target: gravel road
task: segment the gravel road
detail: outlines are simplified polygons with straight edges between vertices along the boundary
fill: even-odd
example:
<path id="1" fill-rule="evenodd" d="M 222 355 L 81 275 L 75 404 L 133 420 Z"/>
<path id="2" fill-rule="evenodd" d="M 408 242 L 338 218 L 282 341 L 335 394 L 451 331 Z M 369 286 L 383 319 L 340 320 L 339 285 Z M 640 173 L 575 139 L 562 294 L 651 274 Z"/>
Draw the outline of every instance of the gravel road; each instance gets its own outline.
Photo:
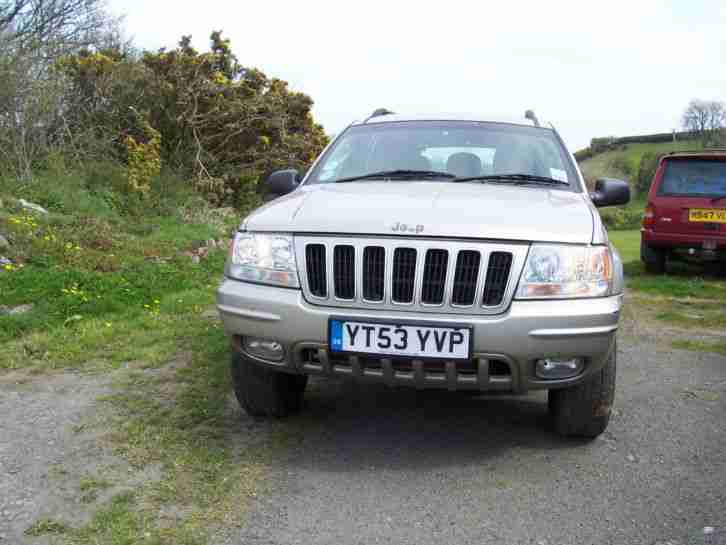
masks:
<path id="1" fill-rule="evenodd" d="M 687 533 L 700 533 L 700 543 L 721 543 L 704 539 L 703 527 L 713 527 L 726 540 L 726 503 L 726 358 L 719 355 L 671 350 L 666 339 L 621 334 L 616 411 L 607 432 L 592 443 L 562 440 L 549 431 L 544 394 L 525 398 L 464 396 L 442 392 L 420 392 L 328 382 L 313 382 L 304 414 L 285 423 L 303 439 L 275 458 L 264 492 L 253 502 L 245 527 L 222 530 L 217 543 L 228 545 L 471 544 L 591 545 L 685 544 Z M 62 481 L 48 476 L 56 466 L 70 472 L 75 483 L 96 457 L 92 438 L 79 433 L 76 425 L 94 413 L 93 401 L 109 389 L 101 379 L 68 375 L 33 378 L 29 384 L 15 384 L 10 374 L 0 376 L 0 545 L 26 543 L 23 531 L 40 516 L 62 514 L 64 520 L 77 515 L 79 505 L 62 501 L 63 494 L 48 487 Z M 268 433 L 269 423 L 252 423 L 246 418 L 238 433 Z"/>
<path id="2" fill-rule="evenodd" d="M 303 442 L 279 465 L 273 479 L 272 491 L 258 499 L 243 530 L 227 535 L 224 543 L 252 545 L 431 544 L 616 544 L 620 545 L 686 543 L 686 536 L 710 526 L 726 527 L 726 358 L 717 355 L 671 350 L 667 344 L 621 338 L 616 412 L 606 433 L 592 443 L 562 440 L 547 430 L 546 397 L 538 394 L 524 399 L 464 397 L 446 393 L 405 391 L 327 383 L 316 385 L 300 423 L 305 430 Z"/>
<path id="3" fill-rule="evenodd" d="M 94 444 L 75 428 L 88 414 L 98 397 L 109 391 L 106 379 L 69 373 L 31 379 L 26 375 L 11 372 L 0 376 L 0 492 L 0 544 L 15 544 L 25 542 L 24 531 L 40 517 L 56 512 L 62 512 L 66 519 L 77 520 L 73 505 L 63 503 L 60 491 L 50 488 L 51 474 L 55 469 L 76 473 L 90 468 L 89 459 L 94 458 Z"/>

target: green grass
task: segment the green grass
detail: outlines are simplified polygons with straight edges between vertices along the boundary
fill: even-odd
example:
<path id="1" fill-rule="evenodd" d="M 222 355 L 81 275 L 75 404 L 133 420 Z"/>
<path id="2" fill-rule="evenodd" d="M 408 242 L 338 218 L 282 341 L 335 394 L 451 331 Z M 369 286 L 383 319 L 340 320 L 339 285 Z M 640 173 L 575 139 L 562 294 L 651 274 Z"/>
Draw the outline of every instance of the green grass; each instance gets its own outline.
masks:
<path id="1" fill-rule="evenodd" d="M 726 356 L 726 341 L 718 342 L 695 341 L 691 340 L 677 340 L 672 342 L 672 346 L 675 348 L 693 351 L 716 353 Z"/>
<path id="2" fill-rule="evenodd" d="M 47 518 L 44 518 L 37 521 L 31 526 L 24 531 L 25 535 L 33 537 L 37 537 L 50 534 L 61 534 L 66 532 L 69 528 L 64 524 Z"/>
<path id="3" fill-rule="evenodd" d="M 0 315 L 0 369 L 39 374 L 71 367 L 88 373 L 114 372 L 114 392 L 100 400 L 99 421 L 95 423 L 102 445 L 126 459 L 133 468 L 161 467 L 161 478 L 135 487 L 132 493 L 117 494 L 97 511 L 89 524 L 75 529 L 59 521 L 39 520 L 28 531 L 30 536 L 56 532 L 59 542 L 76 544 L 205 543 L 216 525 L 239 523 L 249 497 L 254 494 L 275 450 L 264 436 L 253 449 L 235 453 L 233 439 L 238 433 L 238 413 L 229 410 L 229 345 L 218 321 L 201 316 L 212 305 L 226 255 L 224 246 L 213 249 L 196 264 L 185 253 L 208 239 L 227 239 L 237 226 L 240 214 L 222 215 L 194 197 L 189 205 L 151 195 L 147 209 L 138 206 L 133 212 L 112 206 L 96 208 L 101 189 L 90 192 L 80 177 L 65 176 L 44 180 L 53 196 L 41 202 L 42 189 L 0 179 L 0 231 L 13 241 L 7 255 L 15 264 L 0 273 L 1 305 L 33 304 L 32 311 L 19 315 Z M 95 510 L 99 492 L 117 484 L 97 476 L 78 476 L 79 502 Z M 50 215 L 26 214 L 14 201 L 21 196 L 48 207 Z M 167 527 L 159 523 L 160 514 L 167 505 L 177 506 L 184 515 Z M 102 198 L 112 202 L 125 198 L 115 193 Z M 175 360 L 173 369 L 164 365 Z"/>
<path id="4" fill-rule="evenodd" d="M 701 264 L 675 263 L 670 265 L 668 274 L 662 275 L 647 274 L 640 260 L 640 231 L 614 231 L 609 233 L 609 238 L 622 256 L 626 278 L 626 285 L 639 310 L 638 318 L 646 319 L 651 318 L 659 321 L 690 328 L 704 328 L 721 329 L 726 327 L 726 281 L 720 278 L 715 278 L 705 275 Z"/>

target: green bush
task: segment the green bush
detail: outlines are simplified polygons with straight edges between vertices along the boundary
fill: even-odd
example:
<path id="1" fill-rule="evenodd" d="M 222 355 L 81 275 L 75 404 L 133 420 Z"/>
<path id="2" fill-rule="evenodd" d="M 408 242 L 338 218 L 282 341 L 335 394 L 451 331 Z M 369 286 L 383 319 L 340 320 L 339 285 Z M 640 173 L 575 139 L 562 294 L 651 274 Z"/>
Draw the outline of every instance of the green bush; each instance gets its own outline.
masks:
<path id="1" fill-rule="evenodd" d="M 606 227 L 610 230 L 630 230 L 639 228 L 641 224 L 643 211 L 638 207 L 614 207 L 601 210 L 601 217 Z"/>
<path id="2" fill-rule="evenodd" d="M 662 155 L 651 152 L 645 152 L 641 158 L 636 179 L 635 180 L 635 188 L 637 196 L 646 195 L 649 190 L 651 182 L 654 176 L 661 157 Z"/>
<path id="3" fill-rule="evenodd" d="M 613 169 L 623 173 L 627 176 L 632 176 L 633 172 L 632 166 L 626 159 L 625 155 L 618 155 L 612 160 L 611 165 Z"/>
<path id="4" fill-rule="evenodd" d="M 589 147 L 577 151 L 573 154 L 575 158 L 578 163 L 586 160 L 592 158 L 594 154 L 591 148 Z"/>

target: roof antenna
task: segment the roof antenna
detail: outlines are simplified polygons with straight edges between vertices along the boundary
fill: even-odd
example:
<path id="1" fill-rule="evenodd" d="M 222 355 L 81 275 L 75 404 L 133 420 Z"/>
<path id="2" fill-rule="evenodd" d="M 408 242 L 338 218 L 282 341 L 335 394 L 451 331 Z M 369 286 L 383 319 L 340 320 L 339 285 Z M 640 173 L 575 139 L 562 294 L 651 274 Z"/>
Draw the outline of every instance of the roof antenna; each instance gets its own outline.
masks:
<path id="1" fill-rule="evenodd" d="M 533 123 L 536 127 L 540 127 L 540 124 L 538 119 L 536 115 L 533 110 L 530 109 L 525 112 L 525 118 L 532 121 Z"/>
<path id="2" fill-rule="evenodd" d="M 368 117 L 366 118 L 364 122 L 366 122 L 375 117 L 386 115 L 394 114 L 395 113 L 385 108 L 379 108 L 375 110 L 374 110 L 372 114 Z"/>

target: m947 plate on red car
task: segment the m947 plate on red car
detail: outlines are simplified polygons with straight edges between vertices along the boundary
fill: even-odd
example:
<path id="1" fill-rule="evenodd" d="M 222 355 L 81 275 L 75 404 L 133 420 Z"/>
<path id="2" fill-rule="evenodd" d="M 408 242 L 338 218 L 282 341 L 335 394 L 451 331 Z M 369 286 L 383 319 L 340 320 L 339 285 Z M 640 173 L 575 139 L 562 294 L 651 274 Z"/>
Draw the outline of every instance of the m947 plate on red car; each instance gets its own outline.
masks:
<path id="1" fill-rule="evenodd" d="M 467 326 L 445 326 L 410 323 L 366 322 L 342 319 L 331 319 L 329 323 L 329 344 L 331 352 L 346 352 L 363 354 L 460 360 L 471 359 L 471 329 Z"/>

